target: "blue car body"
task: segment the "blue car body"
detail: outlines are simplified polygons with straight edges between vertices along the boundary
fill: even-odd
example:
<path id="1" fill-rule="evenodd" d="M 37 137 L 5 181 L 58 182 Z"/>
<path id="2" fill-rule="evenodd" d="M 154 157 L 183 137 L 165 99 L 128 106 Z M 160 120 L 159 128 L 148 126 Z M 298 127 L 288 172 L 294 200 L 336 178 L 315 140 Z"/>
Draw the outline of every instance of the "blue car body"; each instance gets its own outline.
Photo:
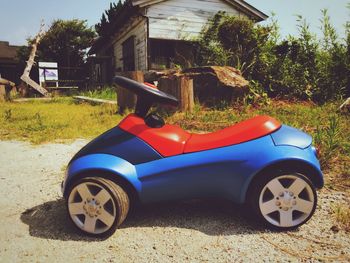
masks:
<path id="1" fill-rule="evenodd" d="M 282 125 L 282 127 L 271 134 L 239 144 L 203 151 L 182 154 L 165 158 L 149 145 L 137 137 L 124 131 L 117 126 L 98 137 L 83 148 L 70 162 L 65 179 L 62 185 L 62 193 L 66 196 L 68 186 L 77 178 L 84 176 L 90 171 L 104 171 L 129 183 L 137 194 L 138 199 L 143 203 L 157 202 L 161 201 L 210 197 L 222 197 L 242 204 L 246 199 L 248 188 L 254 177 L 268 167 L 281 163 L 299 164 L 308 167 L 309 171 L 313 171 L 311 180 L 317 188 L 321 188 L 323 184 L 323 177 L 315 150 L 312 146 L 312 137 L 292 127 Z"/>

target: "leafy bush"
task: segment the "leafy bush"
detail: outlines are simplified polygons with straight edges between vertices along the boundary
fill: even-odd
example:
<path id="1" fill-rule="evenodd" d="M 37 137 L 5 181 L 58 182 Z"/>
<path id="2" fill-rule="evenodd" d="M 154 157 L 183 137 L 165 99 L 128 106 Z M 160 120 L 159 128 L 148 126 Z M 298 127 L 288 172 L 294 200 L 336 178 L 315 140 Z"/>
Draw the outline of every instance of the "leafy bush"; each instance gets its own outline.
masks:
<path id="1" fill-rule="evenodd" d="M 253 91 L 259 90 L 259 94 L 267 94 L 272 97 L 278 97 L 288 99 L 312 100 L 319 103 L 341 98 L 350 94 L 350 22 L 346 26 L 346 41 L 340 40 L 330 20 L 327 10 L 322 10 L 323 17 L 321 22 L 323 33 L 322 39 L 318 39 L 309 29 L 307 21 L 303 17 L 297 16 L 299 35 L 280 40 L 277 21 L 272 17 L 270 25 L 266 26 L 257 25 L 252 21 L 243 17 L 228 16 L 221 12 L 214 16 L 203 30 L 198 42 L 196 65 L 225 65 L 232 66 L 240 70 L 245 78 L 252 82 Z"/>

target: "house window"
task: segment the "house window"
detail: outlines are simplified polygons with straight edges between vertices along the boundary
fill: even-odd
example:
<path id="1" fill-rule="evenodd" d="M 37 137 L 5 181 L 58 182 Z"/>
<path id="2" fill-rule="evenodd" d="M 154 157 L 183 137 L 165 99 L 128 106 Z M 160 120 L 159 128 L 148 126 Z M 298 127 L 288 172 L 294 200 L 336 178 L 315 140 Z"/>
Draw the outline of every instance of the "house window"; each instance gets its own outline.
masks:
<path id="1" fill-rule="evenodd" d="M 129 38 L 122 44 L 123 54 L 123 67 L 124 71 L 134 71 L 135 69 L 135 37 L 133 36 Z"/>
<path id="2" fill-rule="evenodd" d="M 175 42 L 173 41 L 165 40 L 151 39 L 150 42 L 150 55 L 151 69 L 156 69 L 160 70 L 162 69 L 171 68 L 175 55 Z"/>

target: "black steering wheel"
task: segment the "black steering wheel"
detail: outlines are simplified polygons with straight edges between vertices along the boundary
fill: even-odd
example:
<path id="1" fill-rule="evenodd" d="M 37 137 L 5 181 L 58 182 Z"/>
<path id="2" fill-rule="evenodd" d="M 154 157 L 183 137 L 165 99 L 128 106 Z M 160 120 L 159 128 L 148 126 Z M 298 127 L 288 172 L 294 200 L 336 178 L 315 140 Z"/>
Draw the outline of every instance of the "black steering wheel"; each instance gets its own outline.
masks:
<path id="1" fill-rule="evenodd" d="M 168 105 L 177 106 L 179 102 L 175 97 L 159 90 L 138 82 L 125 77 L 119 76 L 114 77 L 114 82 L 118 85 L 136 94 L 137 96 L 137 102 L 135 112 L 139 116 L 144 118 L 147 114 L 152 105 L 156 103 L 164 105 Z"/>

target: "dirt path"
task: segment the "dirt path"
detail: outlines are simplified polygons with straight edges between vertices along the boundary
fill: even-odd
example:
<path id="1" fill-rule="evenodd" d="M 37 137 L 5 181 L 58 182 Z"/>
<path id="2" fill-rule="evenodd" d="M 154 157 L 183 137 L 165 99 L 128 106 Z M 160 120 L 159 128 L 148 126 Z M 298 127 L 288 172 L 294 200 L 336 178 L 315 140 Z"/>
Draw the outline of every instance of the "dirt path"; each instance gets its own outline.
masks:
<path id="1" fill-rule="evenodd" d="M 78 141 L 70 145 L 50 144 L 35 147 L 21 142 L 0 142 L 0 262 L 223 262 L 246 261 L 284 261 L 321 260 L 350 261 L 350 236 L 343 231 L 335 232 L 330 229 L 334 224 L 330 208 L 336 203 L 345 202 L 346 198 L 344 194 L 326 189 L 319 193 L 319 206 L 312 220 L 297 231 L 286 233 L 272 233 L 264 230 L 250 222 L 242 215 L 242 209 L 229 203 L 201 201 L 184 202 L 143 207 L 129 217 L 120 229 L 110 238 L 102 241 L 84 237 L 76 233 L 72 225 L 67 219 L 64 203 L 60 198 L 59 185 L 64 174 L 63 169 L 73 154 L 86 142 Z"/>

